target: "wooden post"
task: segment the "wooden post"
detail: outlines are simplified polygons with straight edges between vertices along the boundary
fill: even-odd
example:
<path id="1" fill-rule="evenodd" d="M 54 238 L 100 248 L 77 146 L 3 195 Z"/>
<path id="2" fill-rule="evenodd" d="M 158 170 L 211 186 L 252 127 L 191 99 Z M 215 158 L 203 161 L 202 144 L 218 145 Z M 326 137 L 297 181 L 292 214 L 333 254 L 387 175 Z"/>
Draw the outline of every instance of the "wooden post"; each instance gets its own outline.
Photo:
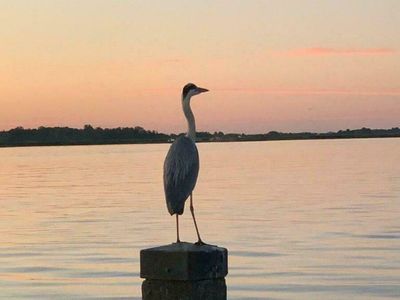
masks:
<path id="1" fill-rule="evenodd" d="M 227 261 L 228 253 L 227 249 L 209 245 L 198 245 L 182 242 L 163 246 L 141 250 L 140 255 L 141 269 L 140 276 L 145 279 L 142 285 L 142 300 L 149 300 L 161 299 L 166 300 L 178 299 L 187 300 L 207 299 L 212 300 L 226 300 L 226 288 L 225 277 L 228 272 L 228 265 Z"/>

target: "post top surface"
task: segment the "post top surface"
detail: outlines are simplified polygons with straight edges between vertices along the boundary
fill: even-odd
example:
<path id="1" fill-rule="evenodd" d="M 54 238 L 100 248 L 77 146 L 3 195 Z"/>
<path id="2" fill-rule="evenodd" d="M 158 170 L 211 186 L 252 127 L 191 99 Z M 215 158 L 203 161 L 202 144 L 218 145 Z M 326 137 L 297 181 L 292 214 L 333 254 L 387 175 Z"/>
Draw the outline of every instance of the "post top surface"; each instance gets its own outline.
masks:
<path id="1" fill-rule="evenodd" d="M 173 243 L 171 244 L 154 247 L 141 250 L 141 251 L 162 252 L 205 252 L 220 251 L 224 251 L 227 249 L 212 245 L 207 245 L 209 244 L 201 245 L 197 245 L 192 243 L 184 242 L 181 242 L 177 243 Z"/>

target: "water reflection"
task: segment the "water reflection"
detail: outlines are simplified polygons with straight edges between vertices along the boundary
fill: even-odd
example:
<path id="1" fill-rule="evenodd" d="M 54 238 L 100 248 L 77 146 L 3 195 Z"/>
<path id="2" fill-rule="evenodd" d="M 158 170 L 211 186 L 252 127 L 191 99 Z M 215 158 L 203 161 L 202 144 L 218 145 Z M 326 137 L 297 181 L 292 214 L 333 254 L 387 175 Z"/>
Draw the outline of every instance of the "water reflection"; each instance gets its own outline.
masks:
<path id="1" fill-rule="evenodd" d="M 199 144 L 201 166 L 195 201 L 200 229 L 208 242 L 226 247 L 230 250 L 230 273 L 227 278 L 229 299 L 366 299 L 400 299 L 400 220 L 400 139 L 369 139 L 361 140 L 299 141 L 252 143 Z M 169 145 L 119 145 L 115 146 L 44 147 L 1 149 L 0 176 L 0 294 L 5 299 L 139 299 L 141 280 L 138 275 L 139 266 L 138 255 L 140 249 L 172 242 L 175 237 L 174 221 L 166 211 L 162 187 L 162 163 Z M 197 240 L 189 213 L 182 220 L 182 239 L 190 241 Z"/>

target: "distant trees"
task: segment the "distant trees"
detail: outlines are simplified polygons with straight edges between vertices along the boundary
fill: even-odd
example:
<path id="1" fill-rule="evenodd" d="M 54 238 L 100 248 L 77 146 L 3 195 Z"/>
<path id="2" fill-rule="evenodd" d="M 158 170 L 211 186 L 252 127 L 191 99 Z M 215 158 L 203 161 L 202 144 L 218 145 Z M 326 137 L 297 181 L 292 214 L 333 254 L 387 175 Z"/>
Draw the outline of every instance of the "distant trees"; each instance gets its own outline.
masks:
<path id="1" fill-rule="evenodd" d="M 42 126 L 36 129 L 25 129 L 22 127 L 17 127 L 8 131 L 0 131 L 0 147 L 9 146 L 59 145 L 107 144 L 144 143 L 159 143 L 170 142 L 177 138 L 177 134 L 168 135 L 152 130 L 147 130 L 139 126 L 133 127 L 103 128 L 98 127 L 94 128 L 89 124 L 80 129 L 65 127 L 46 127 Z M 394 127 L 390 129 L 373 129 L 362 127 L 364 128 L 352 130 L 348 129 L 335 132 L 319 133 L 306 132 L 294 133 L 284 133 L 276 131 L 271 131 L 264 134 L 250 134 L 224 133 L 220 131 L 212 133 L 208 132 L 197 132 L 197 141 L 202 142 L 235 141 L 252 141 L 275 140 L 310 139 L 354 138 L 395 137 L 400 137 L 400 131 L 399 127 Z"/>
<path id="2" fill-rule="evenodd" d="M 19 127 L 6 131 L 0 132 L 0 146 L 13 146 L 36 145 L 69 145 L 92 144 L 106 144 L 129 143 L 139 143 L 164 142 L 168 141 L 169 136 L 155 131 L 148 131 L 139 126 L 132 128 L 127 127 L 109 128 L 104 129 L 99 127 L 95 128 L 88 124 L 81 129 L 65 127 L 40 127 L 36 129 L 26 129 Z"/>

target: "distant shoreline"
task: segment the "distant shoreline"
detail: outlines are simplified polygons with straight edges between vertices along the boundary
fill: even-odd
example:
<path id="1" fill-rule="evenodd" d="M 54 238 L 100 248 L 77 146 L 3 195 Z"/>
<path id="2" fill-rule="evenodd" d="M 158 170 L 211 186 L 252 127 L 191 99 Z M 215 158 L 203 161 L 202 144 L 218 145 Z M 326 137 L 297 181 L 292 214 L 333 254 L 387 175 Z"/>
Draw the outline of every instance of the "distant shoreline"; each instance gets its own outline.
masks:
<path id="1" fill-rule="evenodd" d="M 132 142 L 100 143 L 92 143 L 70 144 L 28 144 L 8 145 L 0 144 L 0 149 L 5 148 L 12 148 L 35 147 L 61 147 L 86 146 L 117 145 L 137 145 L 160 144 L 170 144 L 173 142 L 165 141 L 151 141 L 147 142 Z M 377 139 L 396 138 L 400 138 L 400 136 L 385 136 L 383 137 L 376 136 L 372 137 L 343 137 L 321 138 L 304 138 L 282 139 L 260 140 L 231 140 L 209 141 L 195 141 L 198 143 L 232 143 L 255 142 L 263 142 L 286 141 L 297 141 L 302 140 L 306 141 L 317 140 L 338 140 L 361 139 Z"/>
<path id="2" fill-rule="evenodd" d="M 142 127 L 108 128 L 94 128 L 90 125 L 86 125 L 81 129 L 65 127 L 41 127 L 34 129 L 26 129 L 19 127 L 6 131 L 0 131 L 0 148 L 11 147 L 57 146 L 107 145 L 126 144 L 152 144 L 171 143 L 180 135 L 159 133 L 152 130 L 146 130 Z M 198 132 L 197 135 L 198 142 L 239 142 L 262 141 L 303 140 L 342 139 L 367 138 L 391 138 L 400 137 L 400 128 L 397 127 L 389 129 L 373 129 L 365 128 L 350 130 L 340 130 L 336 132 L 318 133 L 307 132 L 291 133 L 285 133 L 273 131 L 263 134 L 246 134 L 215 132 L 214 133 L 204 132 Z"/>

